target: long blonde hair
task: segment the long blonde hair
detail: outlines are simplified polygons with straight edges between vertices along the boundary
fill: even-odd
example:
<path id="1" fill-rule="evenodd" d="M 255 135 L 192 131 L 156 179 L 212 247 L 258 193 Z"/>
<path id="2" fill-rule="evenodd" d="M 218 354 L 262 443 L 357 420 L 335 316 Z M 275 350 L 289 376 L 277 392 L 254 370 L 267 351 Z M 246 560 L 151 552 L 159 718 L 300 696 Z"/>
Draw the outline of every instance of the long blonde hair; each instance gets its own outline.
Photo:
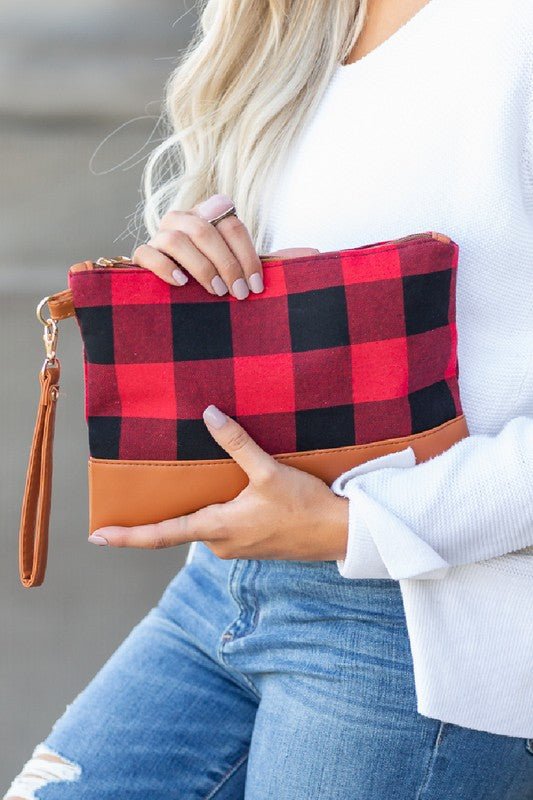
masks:
<path id="1" fill-rule="evenodd" d="M 151 237 L 159 228 L 161 217 L 170 209 L 186 210 L 215 192 L 222 192 L 233 198 L 240 218 L 249 230 L 258 253 L 267 249 L 266 213 L 275 184 L 275 176 L 280 173 L 289 148 L 316 107 L 337 65 L 347 57 L 360 33 L 366 13 L 367 0 L 205 0 L 200 5 L 199 24 L 195 34 L 167 81 L 163 117 L 168 127 L 168 136 L 150 153 L 143 172 L 143 221 Z"/>

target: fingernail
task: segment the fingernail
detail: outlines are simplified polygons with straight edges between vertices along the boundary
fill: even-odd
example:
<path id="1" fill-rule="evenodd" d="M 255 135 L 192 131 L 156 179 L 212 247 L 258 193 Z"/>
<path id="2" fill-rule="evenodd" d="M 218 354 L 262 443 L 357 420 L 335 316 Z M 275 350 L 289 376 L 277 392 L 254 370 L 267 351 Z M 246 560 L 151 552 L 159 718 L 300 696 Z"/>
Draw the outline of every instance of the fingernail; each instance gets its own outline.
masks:
<path id="1" fill-rule="evenodd" d="M 103 537 L 97 534 L 92 533 L 88 538 L 88 542 L 94 543 L 98 545 L 108 545 L 108 544 L 107 540 Z"/>
<path id="2" fill-rule="evenodd" d="M 218 274 L 211 280 L 211 285 L 217 295 L 221 296 L 225 294 L 229 291 L 225 283 Z"/>
<path id="3" fill-rule="evenodd" d="M 228 209 L 233 205 L 232 199 L 228 196 L 224 194 L 215 194 L 210 197 L 198 205 L 197 208 L 198 212 L 207 219 L 214 218 Z"/>
<path id="4" fill-rule="evenodd" d="M 172 272 L 172 276 L 176 283 L 181 286 L 188 282 L 188 276 L 186 275 L 180 270 L 176 268 Z"/>
<path id="5" fill-rule="evenodd" d="M 249 289 L 244 278 L 240 278 L 235 280 L 232 286 L 233 292 L 236 298 L 240 300 L 245 299 L 249 293 Z"/>
<path id="6" fill-rule="evenodd" d="M 263 291 L 264 287 L 263 280 L 261 274 L 256 272 L 251 275 L 248 279 L 248 284 L 253 293 L 259 293 Z"/>
<path id="7" fill-rule="evenodd" d="M 216 429 L 220 428 L 224 425 L 228 418 L 226 414 L 221 411 L 214 405 L 210 405 L 204 410 L 203 414 L 204 420 Z"/>

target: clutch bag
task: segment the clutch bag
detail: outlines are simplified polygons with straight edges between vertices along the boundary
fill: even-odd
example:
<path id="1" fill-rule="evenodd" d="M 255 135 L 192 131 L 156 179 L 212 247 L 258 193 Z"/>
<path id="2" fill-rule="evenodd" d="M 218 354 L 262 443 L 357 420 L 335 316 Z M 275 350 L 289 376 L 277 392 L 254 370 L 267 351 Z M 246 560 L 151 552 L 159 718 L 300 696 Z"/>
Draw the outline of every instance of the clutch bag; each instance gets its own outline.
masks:
<path id="1" fill-rule="evenodd" d="M 21 582 L 27 587 L 42 584 L 46 566 L 51 495 L 53 433 L 61 367 L 56 352 L 59 320 L 74 316 L 81 334 L 88 436 L 89 533 L 102 526 L 146 524 L 192 512 L 207 504 L 233 499 L 248 483 L 247 475 L 210 436 L 201 414 L 211 402 L 238 421 L 263 449 L 283 463 L 310 472 L 329 484 L 342 472 L 386 453 L 412 447 L 419 462 L 434 457 L 468 434 L 459 396 L 455 304 L 458 245 L 443 233 L 429 231 L 353 248 L 296 257 L 261 256 L 265 288 L 261 294 L 251 294 L 243 301 L 209 294 L 192 276 L 184 287 L 172 286 L 124 257 L 77 263 L 68 270 L 68 288 L 42 299 L 37 307 L 47 353 L 40 375 L 41 394 L 21 513 L 19 560 Z M 43 318 L 42 309 L 47 303 L 50 314 Z"/>

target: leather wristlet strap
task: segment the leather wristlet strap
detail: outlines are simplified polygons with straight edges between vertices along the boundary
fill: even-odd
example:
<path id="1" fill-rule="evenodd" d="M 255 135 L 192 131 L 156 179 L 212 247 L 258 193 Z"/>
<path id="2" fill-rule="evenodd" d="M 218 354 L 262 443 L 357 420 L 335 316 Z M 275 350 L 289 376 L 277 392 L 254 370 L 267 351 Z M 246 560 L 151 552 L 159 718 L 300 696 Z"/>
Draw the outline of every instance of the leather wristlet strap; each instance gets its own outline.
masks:
<path id="1" fill-rule="evenodd" d="M 21 513 L 19 536 L 19 571 L 22 584 L 27 587 L 38 586 L 43 583 L 47 561 L 49 524 L 51 505 L 53 459 L 53 445 L 56 407 L 59 391 L 60 363 L 56 356 L 58 331 L 56 321 L 76 315 L 69 288 L 44 298 L 36 308 L 37 317 L 46 330 L 43 335 L 46 351 L 46 357 L 39 375 L 40 387 L 40 396 L 35 427 L 31 446 Z M 44 319 L 40 309 L 47 303 L 51 317 Z"/>
<path id="2" fill-rule="evenodd" d="M 38 586 L 43 582 L 46 568 L 48 547 L 48 534 L 51 500 L 53 453 L 53 442 L 56 406 L 59 389 L 60 363 L 56 358 L 54 365 L 44 365 L 39 375 L 41 390 L 27 473 L 21 517 L 19 539 L 19 567 L 22 584 L 27 587 Z"/>

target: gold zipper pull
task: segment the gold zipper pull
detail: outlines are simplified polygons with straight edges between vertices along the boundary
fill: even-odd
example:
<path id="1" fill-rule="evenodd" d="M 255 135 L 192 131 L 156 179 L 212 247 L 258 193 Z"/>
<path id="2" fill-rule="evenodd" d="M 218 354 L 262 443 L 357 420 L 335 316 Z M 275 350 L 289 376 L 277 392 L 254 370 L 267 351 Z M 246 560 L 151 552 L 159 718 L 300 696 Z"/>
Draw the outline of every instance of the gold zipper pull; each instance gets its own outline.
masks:
<path id="1" fill-rule="evenodd" d="M 109 257 L 111 258 L 102 257 L 95 261 L 95 265 L 103 267 L 112 267 L 118 265 L 134 265 L 130 257 L 122 256 L 115 257 Z"/>

